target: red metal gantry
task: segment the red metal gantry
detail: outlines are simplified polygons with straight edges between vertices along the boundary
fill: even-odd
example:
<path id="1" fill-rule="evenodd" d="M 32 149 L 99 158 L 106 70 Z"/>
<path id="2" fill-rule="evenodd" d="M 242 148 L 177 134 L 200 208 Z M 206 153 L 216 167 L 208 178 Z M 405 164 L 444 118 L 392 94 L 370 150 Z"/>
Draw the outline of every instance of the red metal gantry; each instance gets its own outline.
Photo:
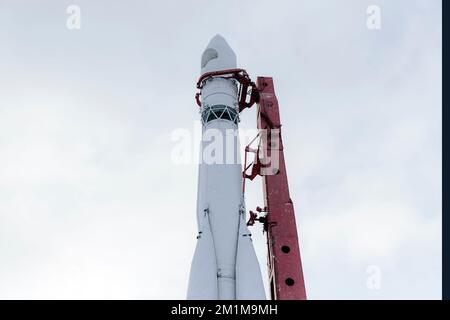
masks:
<path id="1" fill-rule="evenodd" d="M 281 125 L 278 102 L 275 93 L 273 79 L 269 77 L 257 77 L 257 87 L 259 92 L 258 115 L 257 125 L 259 129 L 270 131 L 278 128 L 276 135 L 280 136 L 274 140 L 279 142 L 274 145 L 268 132 L 269 139 L 263 139 L 260 145 L 270 157 L 274 158 L 273 152 L 278 153 L 278 169 L 275 174 L 262 175 L 265 206 L 267 211 L 266 220 L 267 229 L 269 281 L 273 300 L 306 300 L 306 294 L 299 245 L 294 208 L 289 192 L 281 132 Z"/>
<path id="2" fill-rule="evenodd" d="M 256 220 L 264 223 L 264 228 L 267 233 L 269 279 L 271 296 L 272 300 L 306 300 L 306 294 L 296 224 L 294 208 L 289 192 L 281 132 L 281 125 L 278 101 L 275 94 L 273 79 L 269 77 L 258 77 L 257 82 L 258 97 L 257 124 L 260 140 L 257 150 L 251 149 L 249 144 L 246 148 L 244 170 L 243 177 L 252 180 L 257 174 L 262 176 L 265 207 L 256 209 L 257 213 L 250 211 L 249 225 L 253 225 Z M 247 152 L 256 153 L 250 175 L 245 172 L 251 167 L 247 165 Z M 276 163 L 266 163 L 268 159 L 276 159 Z M 258 213 L 265 212 L 265 216 L 258 218 Z M 243 189 L 245 190 L 245 181 Z"/>

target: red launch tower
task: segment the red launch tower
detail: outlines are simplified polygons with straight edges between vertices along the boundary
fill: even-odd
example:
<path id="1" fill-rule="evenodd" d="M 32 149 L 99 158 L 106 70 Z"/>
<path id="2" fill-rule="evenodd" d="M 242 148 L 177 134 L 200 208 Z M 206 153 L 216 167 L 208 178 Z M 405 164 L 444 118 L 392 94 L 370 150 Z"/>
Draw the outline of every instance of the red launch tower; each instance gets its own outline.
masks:
<path id="1" fill-rule="evenodd" d="M 269 175 L 262 175 L 264 199 L 266 215 L 264 220 L 265 228 L 267 232 L 268 260 L 269 279 L 271 296 L 272 300 L 306 300 L 306 293 L 303 274 L 293 203 L 290 197 L 288 183 L 281 132 L 281 123 L 278 102 L 275 93 L 273 79 L 268 77 L 257 77 L 257 87 L 259 94 L 259 98 L 257 114 L 257 125 L 259 130 L 277 130 L 275 134 L 280 136 L 274 140 L 280 143 L 273 144 L 274 139 L 262 140 L 259 145 L 259 150 L 266 154 L 273 156 L 273 153 L 278 153 L 278 167 L 274 173 Z"/>

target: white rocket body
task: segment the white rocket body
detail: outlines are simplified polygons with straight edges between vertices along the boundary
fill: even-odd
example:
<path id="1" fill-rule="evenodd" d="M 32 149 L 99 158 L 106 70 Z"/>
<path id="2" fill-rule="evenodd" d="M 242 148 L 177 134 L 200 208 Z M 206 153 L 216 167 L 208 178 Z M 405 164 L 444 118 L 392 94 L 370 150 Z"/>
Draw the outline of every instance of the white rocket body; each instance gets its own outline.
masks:
<path id="1" fill-rule="evenodd" d="M 242 167 L 239 159 L 238 118 L 238 88 L 235 80 L 215 77 L 205 81 L 202 90 L 202 136 L 198 183 L 197 218 L 199 232 L 197 244 L 192 262 L 187 297 L 189 299 L 205 299 L 209 300 L 222 299 L 232 300 L 241 299 L 262 300 L 266 299 L 260 268 L 251 240 L 251 235 L 246 225 L 244 196 L 242 190 Z M 202 75 L 209 72 L 236 68 L 236 55 L 223 38 L 217 34 L 211 41 L 202 56 Z"/>

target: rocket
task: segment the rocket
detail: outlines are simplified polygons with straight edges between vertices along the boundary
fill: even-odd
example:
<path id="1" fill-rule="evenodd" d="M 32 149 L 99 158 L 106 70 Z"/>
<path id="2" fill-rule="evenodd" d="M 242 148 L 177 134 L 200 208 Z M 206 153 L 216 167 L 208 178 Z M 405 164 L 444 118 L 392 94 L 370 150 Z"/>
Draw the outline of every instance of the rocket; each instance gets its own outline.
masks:
<path id="1" fill-rule="evenodd" d="M 202 136 L 198 174 L 197 219 L 198 229 L 197 242 L 190 270 L 187 299 L 202 300 L 266 300 L 260 268 L 245 219 L 246 212 L 242 184 L 242 168 L 239 155 L 238 122 L 239 124 L 238 87 L 235 79 L 220 76 L 207 78 L 202 82 L 201 95 L 202 99 L 200 110 L 202 125 Z M 236 55 L 222 36 L 216 35 L 210 42 L 201 57 L 201 75 L 213 72 L 237 68 Z"/>

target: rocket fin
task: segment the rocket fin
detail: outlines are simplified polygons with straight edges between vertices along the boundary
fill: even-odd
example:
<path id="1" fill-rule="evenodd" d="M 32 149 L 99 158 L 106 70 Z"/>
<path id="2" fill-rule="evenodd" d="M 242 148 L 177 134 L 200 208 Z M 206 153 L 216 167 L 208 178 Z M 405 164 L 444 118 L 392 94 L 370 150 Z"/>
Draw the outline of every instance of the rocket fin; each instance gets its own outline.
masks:
<path id="1" fill-rule="evenodd" d="M 188 300 L 214 300 L 218 299 L 217 267 L 216 257 L 213 239 L 210 227 L 209 215 L 206 211 L 201 218 L 201 227 L 191 267 L 190 274 L 187 297 Z"/>
<path id="2" fill-rule="evenodd" d="M 236 300 L 266 300 L 266 296 L 260 268 L 255 251 L 252 244 L 251 235 L 246 225 L 246 222 L 243 217 L 240 218 L 236 265 Z"/>

